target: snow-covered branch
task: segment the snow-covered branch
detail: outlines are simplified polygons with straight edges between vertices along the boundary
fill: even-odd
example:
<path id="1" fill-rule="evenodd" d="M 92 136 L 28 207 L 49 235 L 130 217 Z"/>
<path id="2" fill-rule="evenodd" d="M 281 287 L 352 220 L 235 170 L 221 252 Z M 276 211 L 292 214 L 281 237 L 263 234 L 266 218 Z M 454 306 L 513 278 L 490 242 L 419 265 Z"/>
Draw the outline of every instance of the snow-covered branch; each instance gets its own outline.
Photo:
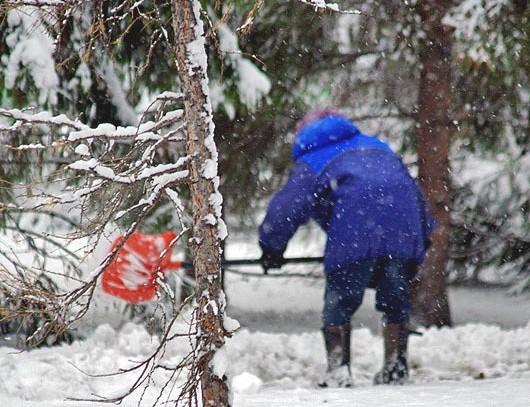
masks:
<path id="1" fill-rule="evenodd" d="M 337 3 L 330 3 L 325 0 L 297 0 L 302 3 L 308 5 L 312 7 L 318 11 L 330 11 L 335 13 L 346 14 L 362 15 L 363 13 L 359 10 L 342 10 Z"/>
<path id="2" fill-rule="evenodd" d="M 3 119 L 0 132 L 14 135 L 27 130 L 43 134 L 42 143 L 6 145 L 19 154 L 37 150 L 47 150 L 51 147 L 60 147 L 69 162 L 65 169 L 80 176 L 81 182 L 67 183 L 58 192 L 33 193 L 31 202 L 23 201 L 25 208 L 14 204 L 3 205 L 0 209 L 5 215 L 26 212 L 42 213 L 50 208 L 78 208 L 79 219 L 78 232 L 96 235 L 101 234 L 107 225 L 119 223 L 128 214 L 135 220 L 128 226 L 125 238 L 134 232 L 145 218 L 163 201 L 171 203 L 178 202 L 178 188 L 190 181 L 187 167 L 193 156 L 183 155 L 169 162 L 164 161 L 167 146 L 183 140 L 183 110 L 172 106 L 182 101 L 181 95 L 174 92 L 165 92 L 157 96 L 141 117 L 143 121 L 137 126 L 120 127 L 110 123 L 104 123 L 91 127 L 77 120 L 73 120 L 64 115 L 55 116 L 48 112 L 37 112 L 15 109 L 0 109 L 0 115 Z M 65 327 L 82 317 L 87 311 L 99 277 L 115 256 L 114 251 L 106 257 L 89 279 L 81 283 L 74 291 L 48 298 L 49 306 L 55 309 L 59 307 L 75 310 L 69 317 L 67 311 L 60 314 Z M 39 250 L 39 241 L 57 242 L 42 232 L 30 232 L 14 224 L 11 228 L 29 241 L 35 250 Z M 15 257 L 11 261 L 11 270 L 25 269 L 25 265 Z M 22 288 L 20 280 L 13 278 L 10 289 Z M 53 142 L 54 137 L 48 137 L 59 129 L 60 142 Z M 20 137 L 6 138 L 6 140 L 20 140 Z M 172 151 L 177 152 L 178 148 L 172 146 Z M 183 230 L 188 227 L 180 222 Z M 91 228 L 83 231 L 86 224 Z"/>
<path id="3" fill-rule="evenodd" d="M 56 127 L 59 126 L 65 126 L 78 131 L 88 129 L 88 126 L 78 121 L 69 118 L 63 114 L 55 116 L 46 111 L 35 113 L 27 113 L 29 112 L 18 109 L 8 109 L 0 108 L 0 116 L 2 116 L 15 121 L 11 126 L 0 125 L 0 133 L 5 132 L 14 132 L 19 130 L 25 126 L 44 125 Z"/>

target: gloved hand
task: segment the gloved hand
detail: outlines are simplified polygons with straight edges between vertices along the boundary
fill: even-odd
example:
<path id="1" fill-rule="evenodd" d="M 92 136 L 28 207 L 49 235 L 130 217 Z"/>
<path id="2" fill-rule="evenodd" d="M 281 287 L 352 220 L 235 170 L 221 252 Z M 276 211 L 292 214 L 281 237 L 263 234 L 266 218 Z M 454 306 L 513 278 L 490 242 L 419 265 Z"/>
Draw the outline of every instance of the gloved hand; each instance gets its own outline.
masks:
<path id="1" fill-rule="evenodd" d="M 260 262 L 264 272 L 264 274 L 268 274 L 268 269 L 277 269 L 281 268 L 284 263 L 285 265 L 285 260 L 282 254 L 279 254 L 267 252 L 263 252 L 263 253 L 260 259 Z"/>

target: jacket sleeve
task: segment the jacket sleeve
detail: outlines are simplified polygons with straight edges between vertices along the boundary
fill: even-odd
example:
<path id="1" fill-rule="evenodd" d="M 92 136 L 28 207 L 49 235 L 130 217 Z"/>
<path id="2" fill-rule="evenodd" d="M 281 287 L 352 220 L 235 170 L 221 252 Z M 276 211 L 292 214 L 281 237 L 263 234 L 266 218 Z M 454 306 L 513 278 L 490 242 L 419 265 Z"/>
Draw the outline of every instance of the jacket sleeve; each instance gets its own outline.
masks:
<path id="1" fill-rule="evenodd" d="M 304 163 L 299 163 L 293 169 L 287 182 L 283 187 L 273 198 L 269 204 L 265 218 L 259 229 L 259 244 L 264 252 L 280 255 L 284 252 L 289 241 L 299 227 L 308 221 L 312 215 L 317 196 L 316 176 Z"/>

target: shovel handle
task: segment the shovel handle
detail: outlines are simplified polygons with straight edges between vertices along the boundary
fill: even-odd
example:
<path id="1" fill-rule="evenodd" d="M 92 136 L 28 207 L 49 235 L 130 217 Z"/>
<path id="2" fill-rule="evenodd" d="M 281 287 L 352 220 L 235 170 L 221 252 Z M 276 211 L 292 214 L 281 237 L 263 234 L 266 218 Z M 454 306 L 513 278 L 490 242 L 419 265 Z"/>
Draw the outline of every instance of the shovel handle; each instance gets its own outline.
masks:
<path id="1" fill-rule="evenodd" d="M 262 260 L 258 259 L 238 259 L 226 260 L 226 259 L 222 261 L 222 266 L 243 266 L 260 265 Z M 295 264 L 318 263 L 323 263 L 323 257 L 298 257 L 296 258 L 286 258 L 284 264 Z M 169 263 L 170 269 L 178 269 L 182 268 L 189 269 L 193 268 L 192 263 L 187 262 L 176 261 Z"/>
<path id="2" fill-rule="evenodd" d="M 233 266 L 254 265 L 261 265 L 261 259 L 234 259 L 232 260 L 223 260 L 221 265 L 228 266 Z M 284 259 L 284 264 L 296 264 L 315 263 L 319 263 L 323 262 L 323 257 L 298 257 L 296 258 L 288 258 Z"/>

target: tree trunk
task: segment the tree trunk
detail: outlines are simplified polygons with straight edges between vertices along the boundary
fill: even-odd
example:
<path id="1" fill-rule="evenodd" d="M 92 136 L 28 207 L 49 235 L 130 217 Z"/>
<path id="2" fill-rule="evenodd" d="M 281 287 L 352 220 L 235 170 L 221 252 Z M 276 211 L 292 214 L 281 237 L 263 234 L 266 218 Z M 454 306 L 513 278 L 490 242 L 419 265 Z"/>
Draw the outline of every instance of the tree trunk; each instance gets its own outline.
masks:
<path id="1" fill-rule="evenodd" d="M 224 224 L 221 218 L 221 208 L 222 198 L 218 190 L 219 179 L 217 175 L 217 152 L 213 137 L 214 128 L 208 91 L 207 60 L 204 43 L 203 25 L 200 16 L 200 6 L 198 0 L 172 0 L 173 27 L 175 35 L 175 48 L 177 67 L 185 96 L 184 103 L 186 126 L 186 144 L 187 154 L 193 158 L 189 166 L 191 182 L 190 186 L 193 209 L 193 233 L 191 248 L 196 279 L 196 315 L 198 327 L 197 345 L 195 367 L 199 370 L 195 373 L 200 379 L 200 391 L 203 406 L 223 407 L 229 405 L 228 387 L 219 368 L 214 369 L 211 363 L 216 351 L 223 346 L 227 335 L 223 325 L 225 303 L 221 283 L 220 252 L 220 243 L 225 234 Z"/>
<path id="2" fill-rule="evenodd" d="M 416 136 L 420 183 L 437 223 L 437 227 L 431 237 L 433 247 L 428 251 L 423 268 L 413 289 L 413 314 L 418 323 L 428 326 L 436 326 L 451 325 L 451 319 L 446 286 L 446 272 L 448 259 L 450 216 L 450 188 L 449 169 L 450 121 L 451 85 L 450 81 L 452 36 L 451 29 L 441 23 L 451 3 L 432 0 L 424 0 L 417 5 L 421 17 L 423 31 L 425 35 L 420 54 L 422 68 L 420 80 L 418 122 Z"/>

